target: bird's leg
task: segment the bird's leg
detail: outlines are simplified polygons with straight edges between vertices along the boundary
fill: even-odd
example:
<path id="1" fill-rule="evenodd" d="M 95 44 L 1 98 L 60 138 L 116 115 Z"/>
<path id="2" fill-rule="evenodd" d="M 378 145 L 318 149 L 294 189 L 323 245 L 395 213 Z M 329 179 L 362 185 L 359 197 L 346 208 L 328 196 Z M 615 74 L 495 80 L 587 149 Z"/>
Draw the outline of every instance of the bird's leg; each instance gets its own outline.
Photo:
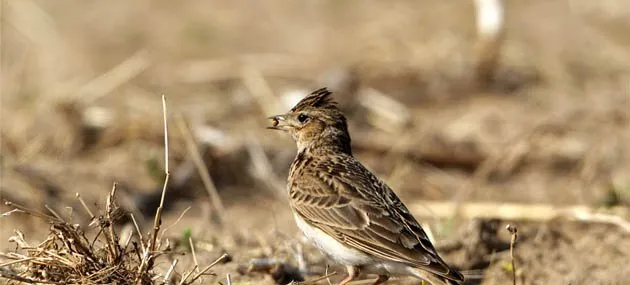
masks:
<path id="1" fill-rule="evenodd" d="M 345 285 L 350 282 L 359 275 L 360 271 L 359 267 L 353 266 L 345 266 L 347 267 L 348 277 L 341 281 L 338 285 Z"/>
<path id="2" fill-rule="evenodd" d="M 373 282 L 373 285 L 377 285 L 381 284 L 385 282 L 389 279 L 389 276 L 387 275 L 379 275 L 377 279 L 376 279 L 374 284 Z"/>

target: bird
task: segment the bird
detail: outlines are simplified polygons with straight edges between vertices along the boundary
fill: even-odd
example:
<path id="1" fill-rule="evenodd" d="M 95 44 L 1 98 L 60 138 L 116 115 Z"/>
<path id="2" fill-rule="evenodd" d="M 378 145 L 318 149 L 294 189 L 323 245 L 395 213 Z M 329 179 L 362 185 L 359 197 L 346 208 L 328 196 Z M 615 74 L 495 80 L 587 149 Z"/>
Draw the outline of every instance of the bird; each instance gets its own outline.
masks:
<path id="1" fill-rule="evenodd" d="M 464 283 L 464 276 L 443 261 L 421 226 L 394 191 L 356 159 L 353 155 L 346 117 L 332 98 L 332 93 L 326 88 L 320 88 L 307 95 L 285 114 L 268 117 L 271 124 L 266 128 L 289 133 L 297 145 L 297 154 L 290 167 L 287 183 L 288 198 L 297 226 L 309 241 L 334 262 L 346 266 L 348 276 L 338 284 L 343 285 L 359 278 L 360 274 L 378 275 L 373 285 L 385 283 L 390 277 L 411 276 L 428 282 L 433 285 L 459 285 Z"/>

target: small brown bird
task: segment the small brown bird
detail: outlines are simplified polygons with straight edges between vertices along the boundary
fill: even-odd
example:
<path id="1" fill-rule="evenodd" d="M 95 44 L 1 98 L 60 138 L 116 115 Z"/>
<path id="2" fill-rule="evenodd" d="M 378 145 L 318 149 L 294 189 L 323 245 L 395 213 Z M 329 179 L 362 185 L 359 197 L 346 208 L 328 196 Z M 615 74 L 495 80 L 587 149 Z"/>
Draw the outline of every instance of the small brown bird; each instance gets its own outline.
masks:
<path id="1" fill-rule="evenodd" d="M 361 272 L 379 275 L 374 284 L 381 284 L 393 276 L 413 276 L 427 281 L 434 285 L 447 284 L 463 284 L 464 278 L 460 273 L 452 269 L 441 259 L 420 225 L 393 191 L 353 157 L 346 119 L 331 98 L 331 93 L 325 87 L 309 94 L 286 114 L 269 117 L 273 125 L 267 128 L 290 132 L 297 145 L 298 152 L 291 166 L 288 181 L 289 200 L 298 226 L 308 239 L 333 261 L 347 266 L 348 276 L 338 284 L 343 285 L 355 279 Z"/>

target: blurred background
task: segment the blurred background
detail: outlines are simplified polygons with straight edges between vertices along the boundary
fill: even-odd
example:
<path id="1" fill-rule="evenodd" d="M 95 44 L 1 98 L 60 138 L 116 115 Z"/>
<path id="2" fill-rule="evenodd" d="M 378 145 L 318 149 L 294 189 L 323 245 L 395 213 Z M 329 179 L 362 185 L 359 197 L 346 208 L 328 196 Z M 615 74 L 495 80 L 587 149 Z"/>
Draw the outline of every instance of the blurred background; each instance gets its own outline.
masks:
<path id="1" fill-rule="evenodd" d="M 552 211 L 581 205 L 627 217 L 630 196 L 630 3 L 620 0 L 443 1 L 439 0 L 345 1 L 247 1 L 152 1 L 2 0 L 1 50 L 0 156 L 2 160 L 0 197 L 45 213 L 47 206 L 72 217 L 79 223 L 89 222 L 76 197 L 78 192 L 93 209 L 102 209 L 114 181 L 118 183 L 121 207 L 139 216 L 141 227 L 148 227 L 159 201 L 164 174 L 164 150 L 161 95 L 165 95 L 168 108 L 171 181 L 164 225 L 176 224 L 167 232 L 176 239 L 186 232 L 200 241 L 199 257 L 212 260 L 225 251 L 235 259 L 216 270 L 232 272 L 236 281 L 270 284 L 286 282 L 263 273 L 239 272 L 239 266 L 254 258 L 274 258 L 299 267 L 309 277 L 323 275 L 326 262 L 296 231 L 285 197 L 285 179 L 296 148 L 288 135 L 266 130 L 268 116 L 285 112 L 310 91 L 327 85 L 348 117 L 355 155 L 399 194 L 444 248 L 445 259 L 471 276 L 467 284 L 508 284 L 511 279 L 506 222 L 519 221 L 518 278 L 526 284 L 621 284 L 630 278 L 630 241 L 622 227 L 598 222 L 571 222 L 560 219 L 540 218 L 526 205 L 543 205 Z M 0 249 L 13 248 L 7 239 L 17 227 L 35 241 L 48 234 L 46 223 L 23 214 L 0 218 Z M 429 205 L 471 205 L 483 205 L 479 210 L 462 213 L 440 212 Z M 492 210 L 507 203 L 517 208 L 506 215 Z M 413 284 L 401 279 L 392 284 Z M 205 281 L 217 283 L 221 276 Z"/>

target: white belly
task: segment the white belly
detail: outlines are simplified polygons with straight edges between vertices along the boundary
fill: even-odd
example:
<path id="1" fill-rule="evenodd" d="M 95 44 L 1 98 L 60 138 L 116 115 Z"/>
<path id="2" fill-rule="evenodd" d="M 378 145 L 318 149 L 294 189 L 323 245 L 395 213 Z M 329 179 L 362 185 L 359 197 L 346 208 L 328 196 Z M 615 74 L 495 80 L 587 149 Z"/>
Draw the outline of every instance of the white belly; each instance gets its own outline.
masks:
<path id="1" fill-rule="evenodd" d="M 361 266 L 363 273 L 367 273 L 387 275 L 399 275 L 397 276 L 416 275 L 415 270 L 406 265 L 395 262 L 380 260 L 379 259 L 347 246 L 339 242 L 325 233 L 321 230 L 308 224 L 298 215 L 294 214 L 297 225 L 306 237 L 320 249 L 327 256 L 337 263 L 345 265 L 357 266 Z"/>
<path id="2" fill-rule="evenodd" d="M 325 254 L 338 263 L 346 265 L 364 265 L 373 263 L 375 261 L 371 256 L 342 244 L 319 229 L 309 225 L 299 216 L 299 215 L 294 214 L 297 225 L 306 237 L 320 249 Z"/>

